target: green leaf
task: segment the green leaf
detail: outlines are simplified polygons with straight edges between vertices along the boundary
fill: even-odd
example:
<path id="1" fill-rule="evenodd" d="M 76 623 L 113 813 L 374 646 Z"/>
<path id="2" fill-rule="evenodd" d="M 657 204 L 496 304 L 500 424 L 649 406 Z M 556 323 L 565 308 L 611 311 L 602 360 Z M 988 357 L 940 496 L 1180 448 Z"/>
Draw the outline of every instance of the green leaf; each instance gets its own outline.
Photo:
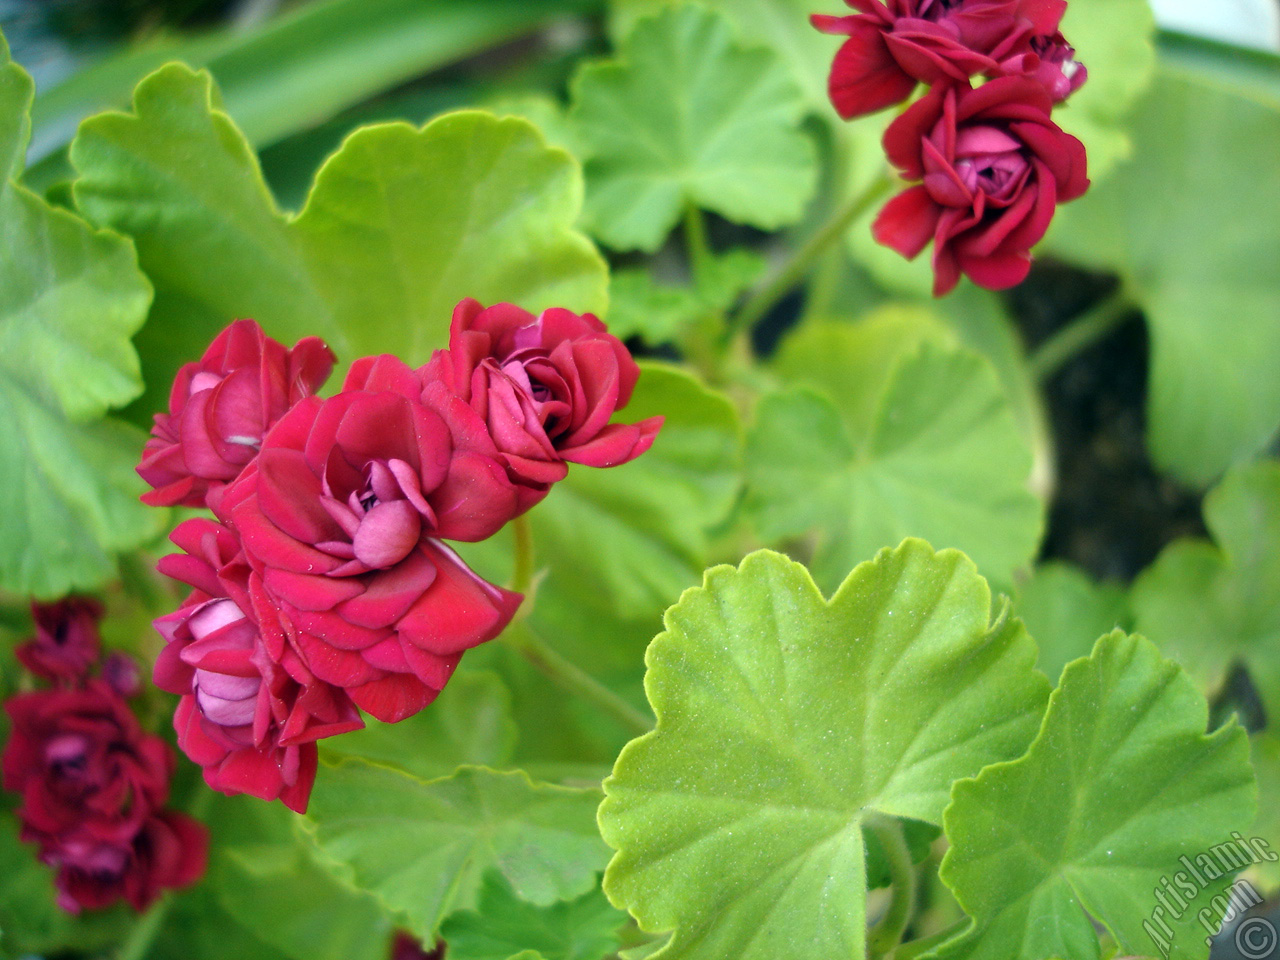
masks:
<path id="1" fill-rule="evenodd" d="M 70 950 L 93 955 L 109 948 L 121 938 L 130 925 L 132 914 L 127 908 L 119 907 L 74 916 L 57 906 L 52 870 L 37 859 L 37 847 L 19 842 L 19 822 L 7 812 L 0 812 L 0 955 L 13 958 L 28 955 L 54 956 Z"/>
<path id="2" fill-rule="evenodd" d="M 709 318 L 718 318 L 752 285 L 762 276 L 766 266 L 765 258 L 754 251 L 739 248 L 709 258 L 692 284 L 680 286 L 657 282 L 649 270 L 642 268 L 625 268 L 614 273 L 610 289 L 611 305 L 608 319 L 610 331 L 621 338 L 640 336 L 649 344 L 660 344 L 678 339 L 689 327 Z"/>
<path id="3" fill-rule="evenodd" d="M 1232 470 L 1205 499 L 1203 507 L 1205 522 L 1214 542 L 1185 538 L 1171 543 L 1134 584 L 1131 599 L 1137 629 L 1158 643 L 1196 678 L 1207 691 L 1217 691 L 1233 664 L 1242 661 L 1259 689 L 1269 716 L 1280 716 L 1280 608 L 1274 600 L 1280 593 L 1280 462 L 1269 460 Z"/>
<path id="4" fill-rule="evenodd" d="M 985 573 L 1000 584 L 1010 584 L 1015 570 L 1031 563 L 1043 525 L 1043 506 L 1027 487 L 1033 459 L 988 362 L 968 350 L 939 346 L 948 336 L 908 315 L 890 314 L 866 325 L 805 328 L 784 349 L 779 369 L 807 387 L 766 395 L 758 405 L 747 445 L 747 504 L 763 537 L 772 540 L 809 534 L 814 537 L 814 573 L 824 586 L 833 586 L 848 567 L 908 535 L 966 550 Z"/>
<path id="5" fill-rule="evenodd" d="M 73 188 L 77 208 L 94 221 L 117 229 L 135 239 L 142 267 L 156 288 L 151 316 L 138 338 L 147 388 L 143 412 L 163 408 L 176 368 L 200 356 L 213 338 L 235 318 L 251 317 L 259 321 L 269 334 L 291 344 L 302 336 L 319 335 L 342 349 L 330 311 L 315 291 L 296 237 L 269 195 L 251 148 L 224 111 L 207 72 L 198 74 L 180 64 L 169 64 L 143 80 L 134 93 L 133 113 L 104 113 L 84 122 L 71 148 L 71 157 L 80 175 Z"/>
<path id="6" fill-rule="evenodd" d="M 217 901 L 207 883 L 202 884 L 177 896 L 158 934 L 146 953 L 147 960 L 225 960 L 228 956 L 240 960 L 286 960 L 281 951 L 253 934 L 228 914 Z"/>
<path id="7" fill-rule="evenodd" d="M 1226 468 L 1260 450 L 1280 426 L 1280 379 L 1271 374 L 1280 366 L 1280 290 L 1271 277 L 1272 266 L 1280 260 L 1280 175 L 1271 146 L 1280 140 L 1280 110 L 1162 69 L 1154 89 L 1133 121 L 1134 158 L 1082 199 L 1063 208 L 1050 243 L 1056 253 L 1091 267 L 1119 271 L 1148 319 L 1152 348 L 1148 401 L 1149 447 L 1157 465 L 1194 484 L 1208 484 Z M 1247 177 L 1248 189 L 1239 188 L 1239 177 Z"/>
<path id="8" fill-rule="evenodd" d="M 771 230 L 799 219 L 816 183 L 814 144 L 798 127 L 804 111 L 803 97 L 776 56 L 767 50 L 740 46 L 727 19 L 699 6 L 687 5 L 664 9 L 653 18 L 641 21 L 621 44 L 618 60 L 586 66 L 575 81 L 573 115 L 587 154 L 587 222 L 598 237 L 614 248 L 656 251 L 688 203 L 713 211 L 735 222 Z"/>
<path id="9" fill-rule="evenodd" d="M 503 766 L 511 759 L 518 731 L 511 717 L 511 696 L 497 675 L 486 671 L 470 671 L 463 667 L 429 708 L 399 723 L 385 724 L 368 717 L 363 729 L 324 740 L 321 748 L 329 755 L 358 757 L 398 766 L 423 779 L 450 775 L 463 764 Z"/>
<path id="10" fill-rule="evenodd" d="M 836 120 L 827 98 L 827 79 L 832 58 L 839 44 L 835 38 L 821 34 L 810 25 L 808 18 L 821 4 L 811 0 L 704 0 L 704 5 L 729 15 L 742 36 L 748 41 L 774 50 L 788 70 L 794 83 L 802 90 L 809 110 Z M 660 8 L 665 0 L 611 0 L 610 34 L 619 44 L 634 27 L 637 21 Z"/>
<path id="11" fill-rule="evenodd" d="M 417 130 L 405 124 L 385 124 L 358 130 L 320 170 L 310 197 L 296 224 L 316 281 L 353 349 L 360 354 L 394 352 L 414 363 L 426 361 L 432 349 L 445 345 L 450 314 L 458 301 L 469 295 L 487 304 L 505 299 L 535 311 L 551 306 L 605 312 L 608 268 L 588 239 L 573 229 L 581 204 L 581 173 L 569 154 L 547 146 L 535 127 L 520 118 L 498 119 L 484 112 L 467 111 L 446 115 Z"/>
<path id="12" fill-rule="evenodd" d="M 581 202 L 580 172 L 569 155 L 546 146 L 528 122 L 469 111 L 442 117 L 420 130 L 393 122 L 355 132 L 321 170 L 303 213 L 291 222 L 274 206 L 249 145 L 223 111 L 208 75 L 173 63 L 145 79 L 135 93 L 133 114 L 104 113 L 86 122 L 71 149 L 81 176 L 74 188 L 76 203 L 92 218 L 134 236 L 144 268 L 156 286 L 156 304 L 138 342 L 147 365 L 148 407 L 160 406 L 177 365 L 200 354 L 216 333 L 235 317 L 252 316 L 272 335 L 290 342 L 304 335 L 324 335 L 342 355 L 393 352 L 416 364 L 445 343 L 452 309 L 462 297 L 512 301 L 534 310 L 554 305 L 601 311 L 605 305 L 606 267 L 588 240 L 571 229 Z"/>
<path id="13" fill-rule="evenodd" d="M 1066 664 L 1091 652 L 1093 642 L 1087 639 L 1128 627 L 1131 620 L 1126 591 L 1119 584 L 1093 581 L 1083 570 L 1068 563 L 1057 561 L 1037 566 L 1030 577 L 1018 586 L 1014 611 L 1022 618 L 1038 645 L 1040 669 L 1052 678 L 1058 677 Z"/>
<path id="14" fill-rule="evenodd" d="M 598 886 L 577 900 L 541 907 L 522 901 L 501 874 L 491 870 L 484 878 L 477 910 L 454 913 L 441 927 L 441 936 L 447 942 L 450 960 L 510 960 L 527 950 L 547 960 L 596 960 L 614 954 L 619 946 L 617 932 L 627 918 L 612 907 Z"/>
<path id="15" fill-rule="evenodd" d="M 549 560 L 548 588 L 564 589 L 589 601 L 606 595 L 617 616 L 648 615 L 695 582 L 709 557 L 709 533 L 730 511 L 740 486 L 740 434 L 735 409 L 724 395 L 706 388 L 692 376 L 672 367 L 645 362 L 635 394 L 620 418 L 631 422 L 661 414 L 667 418 L 652 448 L 630 464 L 602 471 L 577 466 L 530 515 L 538 551 Z"/>
<path id="16" fill-rule="evenodd" d="M 1258 778 L 1260 799 L 1257 819 L 1248 834 L 1251 838 L 1256 837 L 1264 841 L 1271 855 L 1264 851 L 1261 860 L 1253 867 L 1272 891 L 1280 885 L 1280 738 L 1273 732 L 1264 732 L 1251 737 L 1251 761 Z"/>
<path id="17" fill-rule="evenodd" d="M 219 798 L 214 812 L 206 818 L 215 838 L 206 885 L 226 913 L 255 937 L 295 960 L 385 960 L 393 925 L 373 897 L 344 886 L 314 860 L 312 845 L 296 833 L 295 816 L 279 804 L 264 804 L 246 797 Z"/>
<path id="18" fill-rule="evenodd" d="M 1039 735 L 1022 759 L 986 768 L 977 778 L 956 784 L 944 823 L 951 844 L 940 873 L 974 921 L 967 932 L 932 955 L 941 958 L 1005 958 L 1011 955 L 1095 960 L 1101 955 L 1093 921 L 1103 924 L 1126 953 L 1187 958 L 1207 958 L 1207 936 L 1193 906 L 1178 915 L 1160 904 L 1162 894 L 1178 909 L 1187 901 L 1167 894 L 1172 884 L 1192 897 L 1209 898 L 1230 884 L 1219 866 L 1211 878 L 1204 868 L 1219 843 L 1234 846 L 1230 831 L 1247 828 L 1255 812 L 1256 792 L 1245 732 L 1234 722 L 1206 736 L 1207 702 L 1176 664 L 1162 658 L 1150 641 L 1116 632 L 1100 640 L 1091 657 L 1070 664 L 1052 698 Z M 1166 922 L 1174 935 L 1152 940 Z M 1192 860 L 1205 875 L 1189 875 Z"/>
<path id="19" fill-rule="evenodd" d="M 585 893 L 608 857 L 595 826 L 594 811 L 600 795 L 596 790 L 564 788 L 533 781 L 522 771 L 500 773 L 481 767 L 463 767 L 450 777 L 427 782 L 385 767 L 353 760 L 320 771 L 306 818 L 323 853 L 349 872 L 355 883 L 407 917 L 413 930 L 424 939 L 434 934 L 442 919 L 454 910 L 475 907 L 483 873 L 494 867 L 510 882 L 518 896 L 541 907 Z"/>
<path id="20" fill-rule="evenodd" d="M 1087 148 L 1089 173 L 1095 184 L 1108 175 L 1118 162 L 1130 156 L 1131 146 L 1127 130 L 1130 116 L 1155 77 L 1156 58 L 1154 43 L 1155 21 L 1148 0 L 1070 0 L 1060 29 L 1077 51 L 1076 56 L 1088 69 L 1088 81 L 1054 113 L 1055 122 L 1068 132 L 1080 138 Z"/>
<path id="21" fill-rule="evenodd" d="M 750 555 L 739 568 L 715 567 L 666 614 L 666 630 L 648 649 L 646 688 L 658 718 L 656 731 L 630 743 L 618 758 L 599 817 L 604 839 L 618 851 L 606 872 L 605 890 L 616 905 L 628 908 L 645 931 L 674 931 L 662 960 L 749 960 L 864 956 L 863 820 L 871 811 L 938 823 L 953 781 L 1026 749 L 1043 709 L 1049 683 L 1033 667 L 1035 648 L 1019 622 L 1002 617 L 991 624 L 990 591 L 967 557 L 911 540 L 854 570 L 828 603 L 803 567 L 767 550 Z"/>
<path id="22" fill-rule="evenodd" d="M 96 588 L 115 573 L 114 553 L 133 547 L 154 535 L 162 518 L 135 500 L 144 487 L 132 470 L 143 443 L 142 435 L 101 417 L 113 406 L 129 402 L 140 390 L 138 358 L 129 339 L 144 321 L 152 293 L 128 241 L 108 231 L 95 231 L 70 212 L 56 208 L 17 182 L 26 141 L 33 84 L 11 59 L 0 37 L 0 168 L 8 173 L 0 182 L 0 230 L 5 254 L 0 263 L 0 444 L 5 453 L 0 463 L 0 510 L 5 518 L 0 530 L 0 587 L 21 594 L 54 597 L 72 590 Z"/>

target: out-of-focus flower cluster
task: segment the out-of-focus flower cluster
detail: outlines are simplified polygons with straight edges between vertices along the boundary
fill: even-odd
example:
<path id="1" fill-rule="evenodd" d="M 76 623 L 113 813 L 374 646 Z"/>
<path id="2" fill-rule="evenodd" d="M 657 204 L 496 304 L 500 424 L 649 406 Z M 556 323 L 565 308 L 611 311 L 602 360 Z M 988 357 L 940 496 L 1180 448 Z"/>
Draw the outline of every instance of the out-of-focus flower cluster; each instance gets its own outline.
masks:
<path id="1" fill-rule="evenodd" d="M 162 559 L 159 570 L 193 589 L 180 609 L 155 621 L 167 644 L 155 666 L 155 683 L 181 697 L 175 720 L 180 745 L 216 790 L 253 795 L 304 811 L 317 772 L 317 740 L 364 726 L 361 710 L 386 723 L 405 719 L 427 706 L 444 687 L 465 651 L 500 634 L 523 598 L 480 578 L 446 543 L 483 541 L 545 497 L 570 462 L 605 468 L 627 462 L 650 448 L 662 418 L 627 425 L 608 422 L 630 399 L 640 371 L 624 346 L 595 317 L 552 308 L 537 316 L 507 303 L 486 308 L 466 299 L 454 311 L 449 345 L 418 370 L 387 354 L 356 360 L 337 396 L 316 396 L 336 361 L 326 345 L 310 337 L 288 351 L 249 320 L 237 321 L 217 338 L 201 360 L 183 367 L 175 381 L 168 412 L 158 415 L 138 473 L 152 485 L 149 504 L 207 506 L 215 517 L 186 520 L 171 536 L 183 552 Z"/>
<path id="2" fill-rule="evenodd" d="M 165 740 L 143 731 L 125 699 L 138 692 L 137 664 L 123 654 L 111 654 L 94 677 L 100 651 L 98 624 L 103 609 L 94 600 L 73 598 L 51 605 L 32 605 L 37 636 L 17 649 L 19 660 L 32 672 L 56 686 L 17 695 L 4 704 L 12 725 L 1 762 L 4 788 L 21 796 L 22 840 L 38 845 L 40 859 L 55 868 L 59 905 L 70 912 L 104 907 L 123 899 L 140 912 L 165 889 L 190 885 L 204 872 L 208 842 L 204 827 L 185 815 L 165 808 L 174 760 Z"/>
<path id="3" fill-rule="evenodd" d="M 816 15 L 811 19 L 819 30 L 848 37 L 836 54 L 828 86 L 832 103 L 843 118 L 853 119 L 906 101 L 922 81 L 930 88 L 889 126 L 884 141 L 889 159 L 906 181 L 920 181 L 886 204 L 872 228 L 878 241 L 913 259 L 933 240 L 934 294 L 940 296 L 953 289 L 962 273 L 989 290 L 1020 284 L 1031 267 L 1030 250 L 1045 234 L 1058 204 L 1080 197 L 1088 187 L 1084 145 L 1054 124 L 1050 112 L 1084 84 L 1088 74 L 1059 28 L 1067 6 L 1066 0 L 846 0 L 859 13 L 843 17 Z"/>

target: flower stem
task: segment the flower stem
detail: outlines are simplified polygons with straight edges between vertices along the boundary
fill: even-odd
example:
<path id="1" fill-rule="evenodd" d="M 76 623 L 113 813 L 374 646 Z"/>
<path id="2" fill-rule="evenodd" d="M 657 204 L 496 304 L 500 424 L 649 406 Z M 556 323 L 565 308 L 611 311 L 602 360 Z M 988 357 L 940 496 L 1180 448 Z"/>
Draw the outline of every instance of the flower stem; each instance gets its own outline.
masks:
<path id="1" fill-rule="evenodd" d="M 524 620 L 511 625 L 502 636 L 503 641 L 516 650 L 537 669 L 558 685 L 590 702 L 636 735 L 647 733 L 654 727 L 652 721 L 614 692 L 555 651 L 533 632 Z"/>
<path id="2" fill-rule="evenodd" d="M 1039 382 L 1046 383 L 1070 360 L 1084 350 L 1101 340 L 1135 312 L 1136 307 L 1123 289 L 1107 298 L 1056 332 L 1029 357 L 1030 370 Z"/>
<path id="3" fill-rule="evenodd" d="M 162 927 L 175 898 L 172 893 L 166 893 L 159 898 L 139 919 L 134 925 L 119 951 L 115 960 L 145 960 L 157 935 Z"/>
<path id="4" fill-rule="evenodd" d="M 894 181 L 887 174 L 879 177 L 864 190 L 853 195 L 838 208 L 830 219 L 805 241 L 786 263 L 753 294 L 727 325 L 727 339 L 740 332 L 750 330 L 802 279 L 825 250 L 834 242 L 843 236 L 850 226 L 863 215 L 891 189 Z"/>
<path id="5" fill-rule="evenodd" d="M 876 836 L 885 852 L 892 885 L 892 899 L 888 909 L 868 934 L 869 956 L 877 958 L 889 954 L 898 946 L 913 914 L 916 896 L 916 879 L 914 866 L 905 839 L 902 824 L 895 818 L 873 813 L 865 822 L 868 829 Z"/>
<path id="6" fill-rule="evenodd" d="M 532 530 L 527 514 L 515 518 L 512 522 L 514 542 L 514 567 L 510 590 L 517 593 L 527 593 L 533 580 L 534 548 Z"/>
<path id="7" fill-rule="evenodd" d="M 705 221 L 701 210 L 690 202 L 685 208 L 684 219 L 684 236 L 690 268 L 695 281 L 702 279 L 712 255 L 707 236 Z"/>

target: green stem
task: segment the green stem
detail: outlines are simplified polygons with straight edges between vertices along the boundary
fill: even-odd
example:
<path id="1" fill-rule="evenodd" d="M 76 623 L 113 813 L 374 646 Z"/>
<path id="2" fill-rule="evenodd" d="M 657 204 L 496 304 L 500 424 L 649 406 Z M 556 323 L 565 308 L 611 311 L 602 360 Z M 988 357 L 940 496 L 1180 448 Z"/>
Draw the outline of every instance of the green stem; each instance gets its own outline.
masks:
<path id="1" fill-rule="evenodd" d="M 174 894 L 166 893 L 147 910 L 133 927 L 129 936 L 122 945 L 116 960 L 145 960 L 155 938 L 159 932 L 175 899 Z"/>
<path id="2" fill-rule="evenodd" d="M 970 926 L 971 920 L 966 917 L 939 932 L 929 936 L 904 942 L 894 953 L 893 960 L 912 960 L 931 951 L 957 936 Z"/>
<path id="3" fill-rule="evenodd" d="M 527 592 L 533 580 L 534 550 L 532 531 L 527 513 L 516 518 L 512 522 L 514 541 L 514 567 L 510 589 L 514 592 L 523 594 Z"/>
<path id="4" fill-rule="evenodd" d="M 753 294 L 727 326 L 727 339 L 739 332 L 750 330 L 792 289 L 798 284 L 828 247 L 845 234 L 849 227 L 881 199 L 892 188 L 893 180 L 885 175 L 878 178 L 864 190 L 850 197 L 835 212 L 792 256 L 782 267 Z"/>
<path id="5" fill-rule="evenodd" d="M 1123 288 L 1074 320 L 1051 336 L 1029 357 L 1029 365 L 1032 373 L 1040 383 L 1044 383 L 1057 373 L 1065 363 L 1106 336 L 1132 314 L 1135 308 Z"/>
<path id="6" fill-rule="evenodd" d="M 878 839 L 885 853 L 892 885 L 892 898 L 888 909 L 868 934 L 869 955 L 873 957 L 881 957 L 893 952 L 900 942 L 913 914 L 916 897 L 916 876 L 913 862 L 905 840 L 902 823 L 896 818 L 874 814 L 865 821 L 867 827 Z"/>
<path id="7" fill-rule="evenodd" d="M 684 220 L 684 235 L 690 267 L 695 280 L 700 280 L 705 272 L 712 255 L 708 241 L 704 217 L 700 209 L 691 203 L 685 207 Z"/>
<path id="8" fill-rule="evenodd" d="M 515 649 L 538 670 L 558 685 L 590 702 L 635 734 L 649 733 L 654 723 L 614 692 L 555 651 L 533 632 L 523 620 L 512 625 L 502 636 L 503 641 Z"/>

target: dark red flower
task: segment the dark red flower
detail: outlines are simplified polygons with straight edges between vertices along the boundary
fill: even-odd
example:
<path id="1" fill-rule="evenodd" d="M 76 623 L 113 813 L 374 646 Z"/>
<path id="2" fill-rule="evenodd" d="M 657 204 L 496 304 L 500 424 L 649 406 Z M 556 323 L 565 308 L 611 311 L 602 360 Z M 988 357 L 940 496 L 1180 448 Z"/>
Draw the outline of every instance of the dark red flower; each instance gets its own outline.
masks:
<path id="1" fill-rule="evenodd" d="M 23 802 L 20 812 L 24 840 L 49 845 L 58 837 L 74 834 L 87 844 L 127 845 L 150 815 L 166 801 L 173 762 L 169 748 L 160 737 L 143 732 L 125 702 L 102 680 L 90 680 L 83 688 L 44 690 L 15 696 L 5 705 L 13 725 L 1 761 L 4 789 L 20 794 Z"/>
<path id="2" fill-rule="evenodd" d="M 829 94 L 836 110 L 846 120 L 875 112 L 905 100 L 920 80 L 929 84 L 963 82 L 974 75 L 1001 75 L 1006 61 L 1019 73 L 1035 73 L 1039 64 L 1031 45 L 1034 37 L 1055 36 L 1066 7 L 1066 0 L 846 0 L 859 14 L 842 17 L 815 15 L 810 19 L 820 31 L 849 37 L 836 54 L 829 80 Z"/>
<path id="3" fill-rule="evenodd" d="M 140 670 L 137 660 L 125 653 L 115 650 L 105 658 L 102 665 L 102 679 L 120 696 L 127 699 L 136 696 L 142 689 Z"/>
<path id="4" fill-rule="evenodd" d="M 154 623 L 167 642 L 156 662 L 154 678 L 157 686 L 182 696 L 174 719 L 180 748 L 202 768 L 207 785 L 226 794 L 246 793 L 265 800 L 279 799 L 293 810 L 305 812 L 317 765 L 316 739 L 360 728 L 364 724 L 345 693 L 320 682 L 306 672 L 287 645 L 284 632 L 269 601 L 262 596 L 261 583 L 245 561 L 233 533 L 214 520 L 190 519 L 176 529 L 172 539 L 187 552 L 162 559 L 161 571 L 196 588 L 181 608 Z M 284 666 L 287 662 L 307 684 L 300 683 Z"/>
<path id="5" fill-rule="evenodd" d="M 42 678 L 57 682 L 75 682 L 86 678 L 90 668 L 97 662 L 100 651 L 99 621 L 104 613 L 101 604 L 88 597 L 72 597 L 52 604 L 33 603 L 31 608 L 36 630 L 35 638 L 15 649 L 16 657 L 29 670 Z"/>
<path id="6" fill-rule="evenodd" d="M 419 939 L 413 934 L 407 931 L 401 930 L 395 932 L 392 939 L 389 960 L 442 960 L 446 955 L 446 946 L 443 940 L 437 941 L 432 950 L 427 950 Z"/>
<path id="7" fill-rule="evenodd" d="M 634 424 L 609 424 L 614 413 L 628 404 L 640 372 L 626 347 L 592 314 L 578 315 L 563 309 L 550 309 L 537 316 L 512 304 L 500 303 L 486 309 L 473 299 L 463 300 L 454 311 L 448 350 L 438 351 L 422 372 L 427 384 L 424 401 L 441 411 L 450 400 L 462 400 L 468 409 L 455 412 L 456 421 L 471 424 L 471 432 L 483 432 L 497 449 L 510 478 L 521 489 L 521 512 L 540 500 L 554 483 L 566 477 L 568 461 L 596 467 L 618 466 L 644 453 L 652 444 L 664 418 L 656 417 Z M 455 419 L 446 415 L 457 434 Z"/>
<path id="8" fill-rule="evenodd" d="M 445 685 L 464 651 L 496 636 L 512 618 L 522 598 L 483 581 L 437 538 L 494 529 L 510 516 L 515 492 L 485 480 L 477 485 L 472 461 L 455 460 L 449 428 L 437 413 L 397 391 L 347 390 L 331 399 L 310 398 L 299 403 L 268 433 L 258 458 L 227 491 L 220 508 L 241 536 L 245 555 L 261 579 L 265 602 L 277 610 L 289 644 L 306 670 L 324 682 L 345 689 L 356 704 L 382 721 L 395 722 L 423 709 Z M 467 501 L 461 491 L 506 489 L 505 502 Z M 418 384 L 406 367 L 407 385 Z"/>
<path id="9" fill-rule="evenodd" d="M 1084 145 L 1052 123 L 1050 97 L 1041 85 L 1025 78 L 1009 77 L 991 81 L 975 89 L 958 85 L 938 85 L 891 124 L 883 139 L 889 157 L 905 179 L 924 181 L 893 198 L 880 213 L 872 229 L 877 240 L 912 259 L 933 239 L 936 297 L 953 289 L 962 273 L 987 289 L 1004 289 L 1023 281 L 1031 265 L 1030 248 L 1043 237 L 1058 204 L 1077 198 L 1088 188 Z"/>
<path id="10" fill-rule="evenodd" d="M 1060 33 L 1031 36 L 1028 50 L 1001 62 L 1000 69 L 1001 74 L 1013 76 L 1022 75 L 1034 80 L 1043 86 L 1053 102 L 1058 103 L 1065 100 L 1085 83 L 1088 74 L 1084 65 L 1075 60 L 1075 50 Z"/>
<path id="11" fill-rule="evenodd" d="M 101 909 L 123 898 L 138 912 L 145 910 L 163 890 L 190 886 L 202 876 L 207 865 L 208 833 L 204 826 L 187 816 L 171 811 L 162 811 L 147 818 L 133 837 L 123 843 L 104 842 L 78 835 L 63 836 L 52 846 L 42 851 L 41 859 L 57 870 L 55 882 L 59 892 L 58 903 L 64 909 L 76 914 L 82 909 Z"/>
<path id="12" fill-rule="evenodd" d="M 151 438 L 146 445 L 138 473 L 155 489 L 141 498 L 150 505 L 204 506 L 209 495 L 232 481 L 255 456 L 266 432 L 293 404 L 317 391 L 330 374 L 336 358 L 322 340 L 312 337 L 299 341 L 291 351 L 267 336 L 255 321 L 246 319 L 234 322 L 216 338 L 199 361 L 182 366 L 174 381 L 167 413 L 156 414 Z"/>

